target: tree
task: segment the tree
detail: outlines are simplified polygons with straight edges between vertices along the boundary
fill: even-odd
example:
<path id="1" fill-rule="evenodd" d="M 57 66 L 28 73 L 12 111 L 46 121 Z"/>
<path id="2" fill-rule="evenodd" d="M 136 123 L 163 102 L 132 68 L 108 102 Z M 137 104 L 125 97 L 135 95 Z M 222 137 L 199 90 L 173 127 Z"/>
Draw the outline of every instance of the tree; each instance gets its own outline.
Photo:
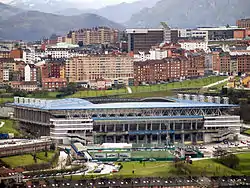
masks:
<path id="1" fill-rule="evenodd" d="M 50 146 L 50 150 L 51 150 L 55 151 L 56 147 L 54 143 L 53 142 Z"/>
<path id="2" fill-rule="evenodd" d="M 37 158 L 36 153 L 34 153 L 33 158 L 34 162 L 37 163 Z"/>

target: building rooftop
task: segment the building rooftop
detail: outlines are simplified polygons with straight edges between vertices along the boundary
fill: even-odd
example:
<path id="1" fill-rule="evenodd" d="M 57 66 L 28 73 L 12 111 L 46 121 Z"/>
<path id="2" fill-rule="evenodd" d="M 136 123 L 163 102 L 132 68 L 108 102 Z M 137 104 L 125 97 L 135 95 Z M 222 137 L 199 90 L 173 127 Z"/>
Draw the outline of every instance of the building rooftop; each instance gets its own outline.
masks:
<path id="1" fill-rule="evenodd" d="M 24 107 L 29 108 L 33 108 L 43 110 L 89 110 L 112 109 L 136 109 L 159 108 L 225 108 L 236 107 L 236 105 L 226 104 L 220 104 L 203 102 L 199 102 L 188 100 L 180 100 L 176 99 L 175 102 L 138 102 L 110 103 L 98 104 L 94 104 L 84 99 L 72 98 L 53 100 L 46 100 L 25 98 L 19 97 L 15 97 L 14 99 L 14 103 L 11 103 L 10 106 Z"/>

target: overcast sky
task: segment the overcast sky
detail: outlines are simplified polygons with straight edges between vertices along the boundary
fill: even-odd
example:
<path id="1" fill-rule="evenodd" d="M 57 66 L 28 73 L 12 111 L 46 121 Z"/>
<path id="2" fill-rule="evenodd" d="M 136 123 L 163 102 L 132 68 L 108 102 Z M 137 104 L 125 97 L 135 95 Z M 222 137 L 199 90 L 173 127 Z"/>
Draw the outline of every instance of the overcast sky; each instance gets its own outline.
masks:
<path id="1" fill-rule="evenodd" d="M 127 3 L 136 1 L 138 0 L 67 0 L 69 1 L 78 3 L 83 4 L 87 3 L 85 4 L 90 8 L 94 8 L 101 7 L 114 4 L 118 4 L 124 2 L 129 2 Z M 11 0 L 0 0 L 0 2 L 7 3 L 13 1 Z M 32 2 L 32 0 L 25 0 L 28 1 Z M 40 1 L 38 0 L 33 0 L 36 1 Z M 42 1 L 46 1 L 44 0 L 39 0 Z M 54 0 L 57 1 L 61 1 L 59 0 Z"/>

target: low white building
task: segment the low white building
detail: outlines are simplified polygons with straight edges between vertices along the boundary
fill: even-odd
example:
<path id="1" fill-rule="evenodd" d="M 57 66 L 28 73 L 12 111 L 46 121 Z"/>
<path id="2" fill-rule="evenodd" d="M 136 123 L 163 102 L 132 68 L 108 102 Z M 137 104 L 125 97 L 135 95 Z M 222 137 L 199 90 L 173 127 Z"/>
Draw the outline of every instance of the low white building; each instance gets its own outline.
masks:
<path id="1" fill-rule="evenodd" d="M 140 61 L 155 60 L 160 60 L 165 58 L 168 57 L 168 51 L 160 48 L 159 46 L 159 48 L 155 48 L 150 50 L 149 53 L 141 52 L 136 53 L 138 54 L 134 54 L 134 61 L 136 62 Z"/>
<path id="2" fill-rule="evenodd" d="M 208 50 L 208 42 L 200 40 L 181 40 L 183 41 L 179 41 L 179 44 L 182 46 L 180 47 L 186 50 L 198 50 L 196 49 L 204 50 L 206 53 Z"/>

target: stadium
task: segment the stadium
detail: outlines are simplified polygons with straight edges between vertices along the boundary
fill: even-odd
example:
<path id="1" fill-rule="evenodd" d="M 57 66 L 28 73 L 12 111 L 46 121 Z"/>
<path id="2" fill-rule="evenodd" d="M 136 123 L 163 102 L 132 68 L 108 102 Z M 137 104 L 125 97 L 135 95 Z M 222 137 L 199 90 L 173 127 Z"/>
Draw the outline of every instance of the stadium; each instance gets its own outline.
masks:
<path id="1" fill-rule="evenodd" d="M 14 119 L 19 121 L 20 126 L 35 135 L 40 136 L 49 136 L 60 144 L 70 144 L 73 142 L 80 142 L 86 145 L 92 144 L 113 143 L 155 144 L 159 145 L 180 143 L 183 144 L 195 144 L 216 142 L 220 142 L 226 139 L 236 139 L 240 131 L 241 122 L 240 116 L 236 115 L 239 108 L 237 105 L 228 104 L 228 98 L 213 97 L 200 95 L 185 95 L 179 94 L 177 98 L 162 98 L 142 99 L 136 102 L 118 102 L 95 104 L 83 99 L 72 98 L 53 100 L 45 100 L 29 98 L 15 97 L 13 103 L 7 105 L 14 107 Z"/>

